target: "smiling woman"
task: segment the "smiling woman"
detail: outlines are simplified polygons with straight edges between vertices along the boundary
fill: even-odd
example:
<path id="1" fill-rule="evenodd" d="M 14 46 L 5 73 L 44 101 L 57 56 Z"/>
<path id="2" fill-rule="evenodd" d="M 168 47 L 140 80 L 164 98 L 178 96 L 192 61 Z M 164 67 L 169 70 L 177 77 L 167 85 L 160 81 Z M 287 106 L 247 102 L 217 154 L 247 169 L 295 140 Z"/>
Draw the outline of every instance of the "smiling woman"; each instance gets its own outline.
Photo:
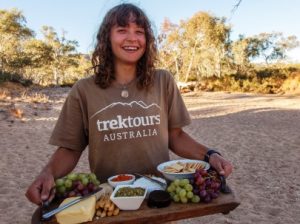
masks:
<path id="1" fill-rule="evenodd" d="M 120 4 L 111 9 L 104 18 L 97 35 L 97 43 L 92 58 L 94 75 L 79 81 L 74 85 L 65 102 L 49 142 L 59 147 L 41 173 L 28 189 L 27 196 L 32 202 L 38 204 L 50 198 L 50 189 L 54 184 L 54 180 L 65 175 L 74 169 L 83 151 L 88 145 L 89 151 L 89 164 L 91 170 L 101 182 L 106 182 L 108 177 L 124 173 L 158 174 L 157 165 L 170 160 L 169 149 L 179 156 L 192 159 L 203 160 L 209 148 L 191 138 L 182 128 L 191 122 L 189 114 L 172 75 L 167 71 L 154 68 L 157 57 L 157 50 L 154 37 L 149 20 L 143 11 L 133 4 Z M 232 164 L 216 153 L 210 156 L 209 164 L 223 175 L 228 176 L 232 171 Z M 120 85 L 128 85 L 127 95 L 121 93 L 125 90 L 119 89 Z"/>

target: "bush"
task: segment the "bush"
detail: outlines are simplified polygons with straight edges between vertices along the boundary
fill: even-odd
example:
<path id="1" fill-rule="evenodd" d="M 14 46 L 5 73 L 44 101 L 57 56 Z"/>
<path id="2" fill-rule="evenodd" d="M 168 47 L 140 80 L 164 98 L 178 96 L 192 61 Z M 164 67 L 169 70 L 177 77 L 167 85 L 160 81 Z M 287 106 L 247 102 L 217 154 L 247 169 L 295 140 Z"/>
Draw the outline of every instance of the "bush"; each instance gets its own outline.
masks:
<path id="1" fill-rule="evenodd" d="M 8 81 L 12 82 L 19 83 L 26 87 L 32 85 L 32 80 L 26 79 L 24 79 L 21 75 L 17 74 L 13 74 L 0 72 L 0 83 L 6 82 Z"/>
<path id="2" fill-rule="evenodd" d="M 277 66 L 273 65 L 272 67 L 256 67 L 256 69 L 251 71 L 246 74 L 240 73 L 232 74 L 221 77 L 217 77 L 203 78 L 199 84 L 198 83 L 197 89 L 207 91 L 214 91 L 253 92 L 269 94 L 279 93 L 286 92 L 300 92 L 300 67 L 290 66 Z"/>
<path id="3" fill-rule="evenodd" d="M 296 72 L 293 72 L 286 80 L 285 79 L 280 88 L 280 90 L 283 92 L 295 92 L 299 93 L 300 91 L 300 71 Z"/>

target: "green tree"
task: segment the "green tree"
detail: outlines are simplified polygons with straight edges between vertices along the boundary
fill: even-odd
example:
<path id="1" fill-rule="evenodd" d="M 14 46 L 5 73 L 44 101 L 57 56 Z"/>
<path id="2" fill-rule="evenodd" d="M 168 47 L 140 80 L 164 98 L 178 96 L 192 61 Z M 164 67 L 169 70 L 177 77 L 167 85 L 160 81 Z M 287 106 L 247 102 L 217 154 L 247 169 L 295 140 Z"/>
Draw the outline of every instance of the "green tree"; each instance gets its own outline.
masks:
<path id="1" fill-rule="evenodd" d="M 65 35 L 64 31 L 60 38 L 52 27 L 46 26 L 42 26 L 42 32 L 44 36 L 44 43 L 51 49 L 50 54 L 51 60 L 49 60 L 48 65 L 52 72 L 52 83 L 57 85 L 64 82 L 66 69 L 72 66 L 77 66 L 77 60 L 76 60 L 79 56 L 77 52 L 76 53 L 76 48 L 78 45 L 77 41 L 73 41 L 65 39 Z"/>
<path id="2" fill-rule="evenodd" d="M 1 42 L 0 49 L 0 71 L 5 72 L 11 72 L 13 73 L 20 72 L 21 69 L 29 63 L 28 58 L 24 55 L 23 50 L 23 43 L 34 36 L 34 32 L 27 27 L 25 18 L 20 11 L 16 9 L 10 10 L 0 10 L 0 44 Z"/>
<path id="3" fill-rule="evenodd" d="M 167 18 L 165 18 L 161 27 L 161 32 L 158 37 L 158 41 L 159 53 L 160 57 L 159 58 L 159 66 L 166 69 L 170 70 L 178 82 L 180 74 L 179 68 L 179 64 L 181 52 L 181 49 L 176 46 L 177 44 L 175 40 L 179 38 L 176 31 L 178 29 L 178 25 L 177 25 L 173 23 Z"/>
<path id="4" fill-rule="evenodd" d="M 266 64 L 267 64 L 273 61 L 284 59 L 287 57 L 286 53 L 290 50 L 298 46 L 299 46 L 299 42 L 295 36 L 289 36 L 285 38 L 282 33 L 278 32 L 275 32 L 271 33 L 262 33 L 254 37 L 258 39 L 257 43 L 257 47 L 260 54 L 264 59 Z"/>
<path id="5" fill-rule="evenodd" d="M 231 43 L 231 50 L 232 60 L 233 58 L 232 64 L 236 66 L 236 71 L 239 73 L 247 73 L 249 69 L 251 69 L 252 68 L 251 59 L 258 57 L 260 53 L 258 47 L 257 49 L 257 44 L 258 40 L 254 38 L 248 37 L 242 36 L 244 35 L 240 35 L 238 40 Z"/>
<path id="6" fill-rule="evenodd" d="M 29 63 L 28 63 L 23 72 L 23 76 L 27 79 L 31 79 L 32 81 L 36 83 L 41 84 L 46 81 L 48 76 L 49 78 L 49 73 L 51 73 L 47 67 L 50 63 L 51 60 L 52 62 L 51 52 L 52 54 L 52 48 L 43 41 L 33 38 L 24 43 L 24 53 L 26 56 Z"/>
<path id="7" fill-rule="evenodd" d="M 225 19 L 221 19 L 213 16 L 205 12 L 198 12 L 190 19 L 185 21 L 181 21 L 180 25 L 167 25 L 171 23 L 165 21 L 165 25 L 168 29 L 163 30 L 160 43 L 160 51 L 161 55 L 170 57 L 168 60 L 164 59 L 164 60 L 170 62 L 164 64 L 169 64 L 173 61 L 171 72 L 175 70 L 179 77 L 179 80 L 186 81 L 197 78 L 191 76 L 195 73 L 197 77 L 210 76 L 221 76 L 223 71 L 223 65 L 226 65 L 228 48 L 230 43 L 229 37 L 230 31 L 230 27 L 225 24 Z"/>
<path id="8" fill-rule="evenodd" d="M 14 9 L 12 10 L 0 10 L 0 72 L 12 73 L 16 73 L 27 79 L 30 79 L 36 83 L 46 85 L 52 83 L 57 85 L 66 83 L 71 84 L 75 81 L 87 75 L 87 71 L 91 66 L 90 60 L 89 56 L 77 53 L 76 48 L 78 45 L 77 41 L 71 40 L 66 40 L 64 31 L 60 37 L 51 26 L 42 26 L 42 33 L 44 38 L 40 40 L 35 38 L 34 32 L 26 26 L 26 19 L 19 10 Z"/>
<path id="9" fill-rule="evenodd" d="M 254 59 L 262 58 L 266 64 L 276 61 L 284 59 L 287 57 L 287 52 L 295 47 L 299 46 L 299 42 L 295 36 L 284 37 L 282 33 L 263 33 L 250 37 L 240 36 L 238 40 L 232 43 L 231 50 L 232 48 L 232 54 L 234 59 L 234 63 L 238 66 L 238 70 L 249 67 Z"/>

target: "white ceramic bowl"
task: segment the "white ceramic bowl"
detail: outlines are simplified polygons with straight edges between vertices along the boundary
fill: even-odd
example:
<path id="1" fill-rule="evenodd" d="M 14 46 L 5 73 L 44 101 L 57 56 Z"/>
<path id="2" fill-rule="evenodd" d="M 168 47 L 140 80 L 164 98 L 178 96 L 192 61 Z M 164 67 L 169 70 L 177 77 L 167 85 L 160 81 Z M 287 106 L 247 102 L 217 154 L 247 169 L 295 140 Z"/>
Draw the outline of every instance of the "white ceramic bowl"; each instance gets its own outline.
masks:
<path id="1" fill-rule="evenodd" d="M 157 170 L 162 173 L 165 178 L 171 181 L 175 180 L 176 179 L 188 179 L 193 178 L 195 171 L 191 172 L 181 172 L 183 173 L 167 172 L 165 171 L 165 167 L 180 162 L 185 164 L 186 163 L 200 163 L 206 171 L 207 170 L 210 168 L 209 162 L 208 164 L 207 162 L 200 160 L 182 159 L 178 159 L 180 160 L 174 160 L 162 163 L 157 166 Z"/>
<path id="2" fill-rule="evenodd" d="M 116 175 L 108 178 L 107 182 L 114 188 L 119 185 L 128 185 L 133 184 L 133 183 L 135 180 L 135 176 L 130 174 L 121 174 L 117 175 Z M 114 181 L 112 180 L 120 175 L 123 175 L 130 176 L 131 178 L 130 180 L 118 181 Z"/>
<path id="3" fill-rule="evenodd" d="M 142 186 L 130 185 L 117 185 L 110 197 L 110 200 L 116 205 L 117 205 L 120 210 L 136 210 L 140 207 L 146 196 L 147 192 L 147 188 L 141 187 Z M 119 197 L 115 197 L 116 192 L 120 189 L 126 187 L 134 188 L 139 187 L 145 189 L 144 195 L 142 196 L 137 196 Z"/>

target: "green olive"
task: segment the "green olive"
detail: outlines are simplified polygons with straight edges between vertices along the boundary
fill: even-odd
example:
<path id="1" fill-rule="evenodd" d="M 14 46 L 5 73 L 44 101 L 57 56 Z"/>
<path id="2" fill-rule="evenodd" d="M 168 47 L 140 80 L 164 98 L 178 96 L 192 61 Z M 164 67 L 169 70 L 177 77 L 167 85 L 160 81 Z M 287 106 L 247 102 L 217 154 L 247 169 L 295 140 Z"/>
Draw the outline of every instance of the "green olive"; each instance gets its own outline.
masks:
<path id="1" fill-rule="evenodd" d="M 124 187 L 122 188 L 121 188 L 116 192 L 115 197 L 130 197 L 139 196 L 143 196 L 145 192 L 145 189 L 144 189 L 140 187 L 133 188 L 129 187 Z"/>

